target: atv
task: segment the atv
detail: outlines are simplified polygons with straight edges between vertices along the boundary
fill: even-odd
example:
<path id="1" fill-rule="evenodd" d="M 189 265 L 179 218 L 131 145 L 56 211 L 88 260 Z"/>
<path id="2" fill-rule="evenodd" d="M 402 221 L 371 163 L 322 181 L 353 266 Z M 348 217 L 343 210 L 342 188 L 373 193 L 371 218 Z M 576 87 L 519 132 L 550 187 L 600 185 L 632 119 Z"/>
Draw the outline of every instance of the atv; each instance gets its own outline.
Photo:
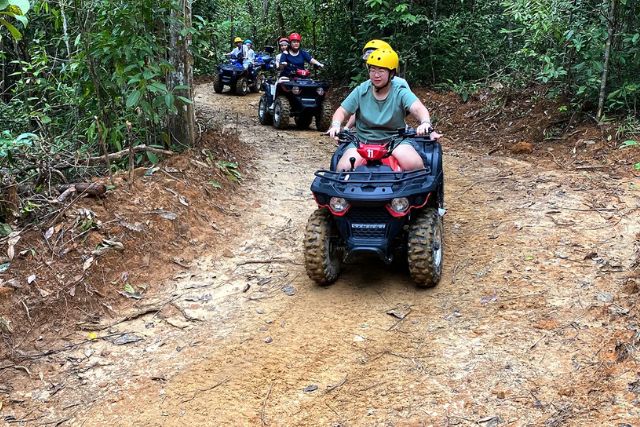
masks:
<path id="1" fill-rule="evenodd" d="M 332 157 L 330 170 L 317 170 L 311 189 L 319 208 L 311 214 L 306 227 L 304 241 L 305 268 L 309 277 L 320 285 L 328 285 L 337 280 L 343 264 L 373 254 L 388 265 L 397 260 L 408 269 L 410 275 L 419 287 L 434 287 L 439 281 L 442 273 L 443 253 L 444 179 L 442 164 L 442 150 L 440 144 L 426 136 L 419 136 L 412 129 L 402 130 L 382 145 L 363 143 L 346 130 L 337 134 L 341 145 Z M 392 154 L 394 149 L 403 141 L 411 143 L 423 159 L 425 169 L 409 171 L 403 171 Z M 355 158 L 350 158 L 351 170 L 338 172 L 335 167 L 350 142 L 356 144 L 358 152 L 365 160 L 366 164 L 355 167 Z"/>
<path id="2" fill-rule="evenodd" d="M 250 92 L 258 92 L 264 80 L 262 72 L 263 64 L 255 66 L 251 65 L 245 70 L 243 66 L 242 56 L 231 55 L 230 60 L 217 66 L 218 72 L 214 79 L 213 85 L 215 93 L 221 93 L 225 85 L 230 87 L 230 90 L 238 95 L 244 96 Z"/>
<path id="3" fill-rule="evenodd" d="M 265 125 L 272 124 L 278 129 L 285 129 L 289 126 L 290 118 L 294 117 L 297 129 L 307 129 L 315 117 L 316 128 L 324 133 L 330 127 L 332 116 L 334 112 L 329 101 L 326 96 L 330 86 L 328 82 L 311 79 L 309 70 L 298 69 L 292 78 L 280 78 L 276 86 L 275 99 L 271 92 L 270 87 L 274 82 L 273 78 L 266 81 L 263 86 L 264 93 L 260 99 L 258 106 L 258 117 L 261 124 Z"/>

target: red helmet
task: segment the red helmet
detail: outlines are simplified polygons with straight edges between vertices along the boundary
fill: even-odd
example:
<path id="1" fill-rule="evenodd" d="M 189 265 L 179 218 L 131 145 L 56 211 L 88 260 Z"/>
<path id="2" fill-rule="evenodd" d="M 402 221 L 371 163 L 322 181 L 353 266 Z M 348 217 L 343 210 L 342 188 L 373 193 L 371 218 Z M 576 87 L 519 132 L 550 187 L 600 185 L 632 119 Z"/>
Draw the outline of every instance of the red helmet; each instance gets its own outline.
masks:
<path id="1" fill-rule="evenodd" d="M 296 33 L 291 33 L 289 36 L 289 40 L 292 41 L 296 41 L 301 42 L 301 38 L 300 34 Z"/>
<path id="2" fill-rule="evenodd" d="M 290 40 L 286 37 L 280 37 L 278 40 L 278 44 L 280 44 L 284 42 L 286 42 L 288 45 L 290 42 Z"/>

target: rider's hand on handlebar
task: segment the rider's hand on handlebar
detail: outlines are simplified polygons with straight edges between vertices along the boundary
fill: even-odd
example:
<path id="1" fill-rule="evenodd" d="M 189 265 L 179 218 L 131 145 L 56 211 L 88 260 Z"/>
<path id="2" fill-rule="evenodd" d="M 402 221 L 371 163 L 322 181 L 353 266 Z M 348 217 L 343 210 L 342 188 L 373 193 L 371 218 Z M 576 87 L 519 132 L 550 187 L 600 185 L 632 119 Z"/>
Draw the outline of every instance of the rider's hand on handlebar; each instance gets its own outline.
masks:
<path id="1" fill-rule="evenodd" d="M 339 132 L 340 134 L 341 128 L 339 124 L 336 126 L 332 125 L 332 126 L 327 132 L 327 134 L 337 142 L 339 140 L 338 135 Z"/>
<path id="2" fill-rule="evenodd" d="M 430 123 L 423 123 L 416 128 L 416 134 L 419 136 L 423 136 L 428 135 L 430 139 L 434 140 L 438 139 L 443 136 L 442 135 L 436 132 L 431 128 Z"/>

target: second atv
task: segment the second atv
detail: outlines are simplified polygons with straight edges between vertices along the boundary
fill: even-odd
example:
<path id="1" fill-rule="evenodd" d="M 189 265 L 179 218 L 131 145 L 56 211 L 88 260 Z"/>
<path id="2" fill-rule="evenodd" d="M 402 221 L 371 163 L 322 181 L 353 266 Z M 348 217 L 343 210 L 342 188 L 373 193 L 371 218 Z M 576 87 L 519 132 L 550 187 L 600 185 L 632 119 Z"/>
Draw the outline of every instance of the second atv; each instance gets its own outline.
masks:
<path id="1" fill-rule="evenodd" d="M 269 80 L 263 84 L 264 93 L 260 99 L 258 106 L 258 117 L 261 124 L 266 125 L 271 124 L 278 129 L 287 129 L 290 123 L 290 118 L 293 118 L 298 129 L 307 129 L 315 118 L 316 128 L 323 133 L 329 129 L 334 111 L 326 95 L 330 87 L 329 82 L 312 79 L 310 71 L 299 69 L 291 79 L 282 78 L 278 80 L 274 97 L 269 89 L 274 80 Z"/>

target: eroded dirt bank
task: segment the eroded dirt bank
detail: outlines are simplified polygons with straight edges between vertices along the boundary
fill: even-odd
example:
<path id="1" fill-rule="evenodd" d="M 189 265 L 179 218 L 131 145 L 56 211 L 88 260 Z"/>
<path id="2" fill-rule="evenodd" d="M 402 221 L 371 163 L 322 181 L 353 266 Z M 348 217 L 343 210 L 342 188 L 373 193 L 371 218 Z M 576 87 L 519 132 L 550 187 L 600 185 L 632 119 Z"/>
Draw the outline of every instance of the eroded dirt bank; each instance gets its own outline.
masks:
<path id="1" fill-rule="evenodd" d="M 302 239 L 306 219 L 316 207 L 308 190 L 313 170 L 324 167 L 334 147 L 316 131 L 279 131 L 256 124 L 257 96 L 215 95 L 210 85 L 200 86 L 197 102 L 225 115 L 230 127 L 239 127 L 241 140 L 255 148 L 256 179 L 244 181 L 241 208 L 226 210 L 233 230 L 166 285 L 168 299 L 179 312 L 168 321 L 152 312 L 101 331 L 100 335 L 128 333 L 142 339 L 121 346 L 107 340 L 92 340 L 37 362 L 5 386 L 10 389 L 1 412 L 6 422 L 88 425 L 524 425 L 634 425 L 640 418 L 640 379 L 634 351 L 640 340 L 636 326 L 637 282 L 630 277 L 640 227 L 638 219 L 638 183 L 630 179 L 614 179 L 598 171 L 544 169 L 526 161 L 486 155 L 445 140 L 446 205 L 445 230 L 445 268 L 441 284 L 432 290 L 418 291 L 406 275 L 367 263 L 349 266 L 335 285 L 321 289 L 308 279 L 303 268 Z"/>

